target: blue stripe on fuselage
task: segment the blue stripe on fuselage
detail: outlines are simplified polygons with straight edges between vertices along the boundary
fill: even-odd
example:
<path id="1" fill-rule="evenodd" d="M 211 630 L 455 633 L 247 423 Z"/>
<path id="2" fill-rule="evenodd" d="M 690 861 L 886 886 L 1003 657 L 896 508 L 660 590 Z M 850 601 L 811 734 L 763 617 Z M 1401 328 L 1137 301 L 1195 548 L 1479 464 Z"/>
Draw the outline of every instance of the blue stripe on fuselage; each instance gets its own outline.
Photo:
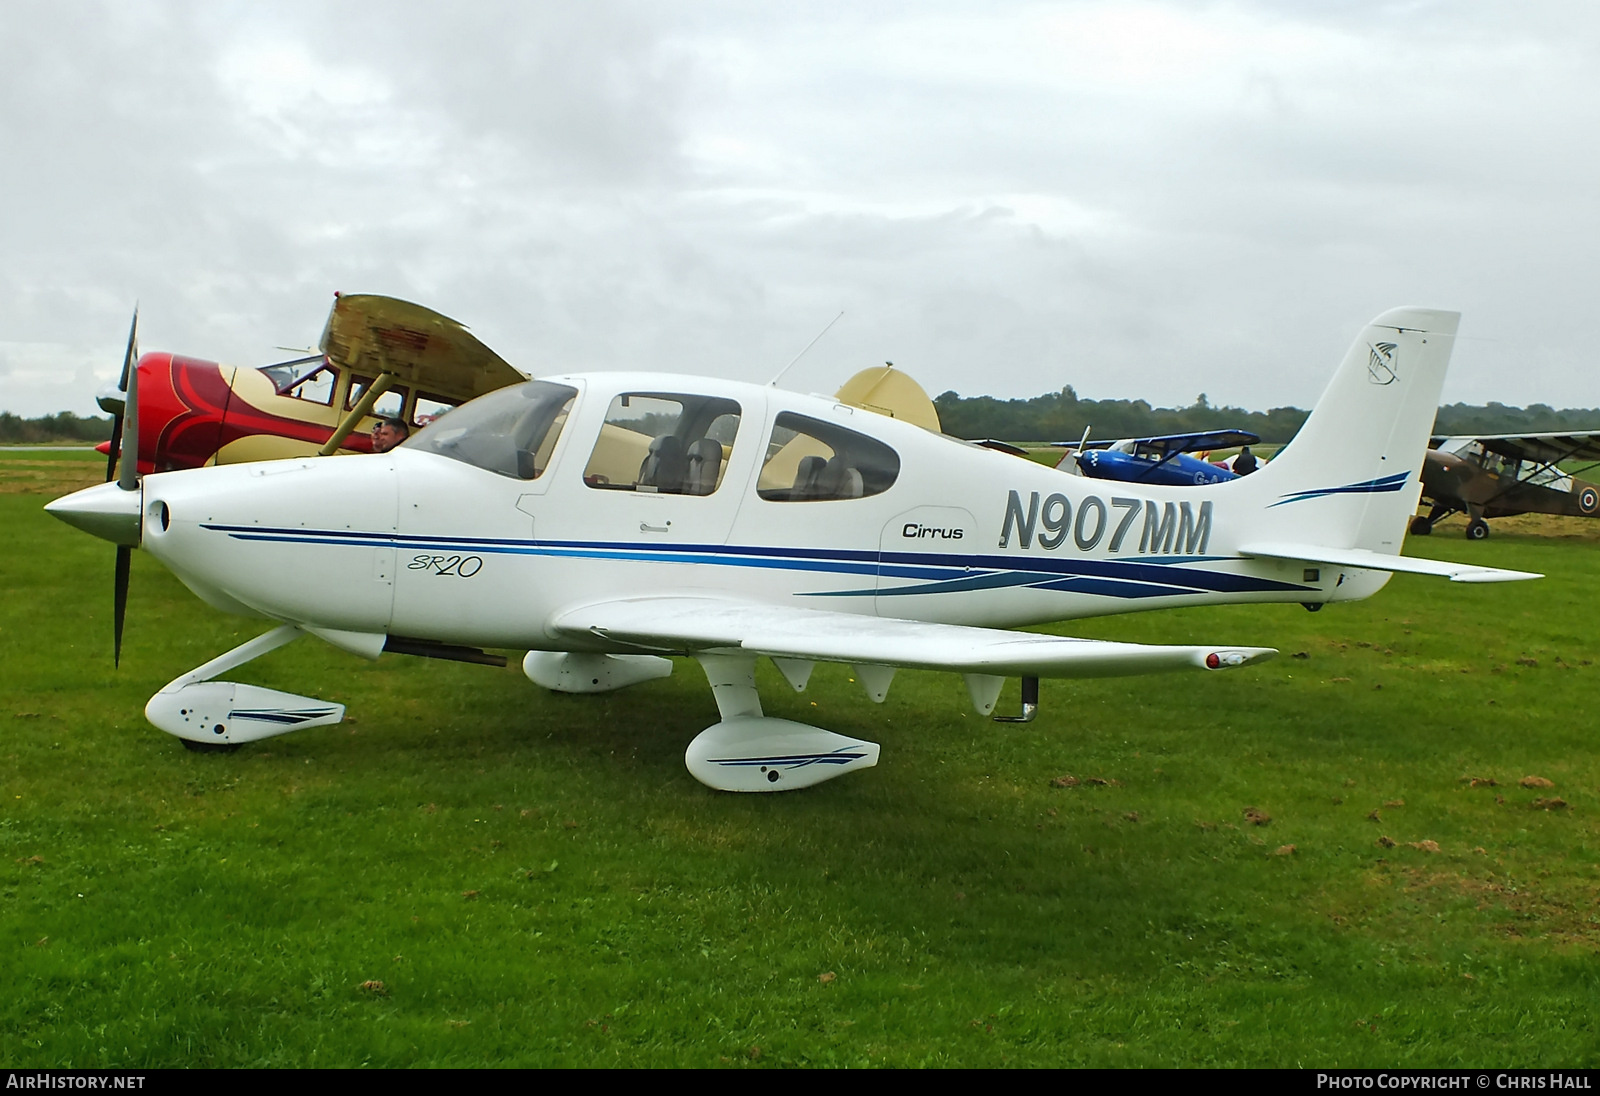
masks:
<path id="1" fill-rule="evenodd" d="M 1182 565 L 1234 561 L 1240 557 L 1214 556 L 1137 557 L 1122 560 L 1014 555 L 892 552 L 699 544 L 649 546 L 607 541 L 549 541 L 205 524 L 201 527 L 245 541 L 384 547 L 400 550 L 599 559 L 622 561 L 728 566 L 859 575 L 924 581 L 918 584 L 875 590 L 845 590 L 819 593 L 811 596 L 860 596 L 871 593 L 894 596 L 916 593 L 940 593 L 1022 586 L 1127 597 L 1178 596 L 1195 593 L 1286 592 L 1308 590 L 1308 586 Z"/>

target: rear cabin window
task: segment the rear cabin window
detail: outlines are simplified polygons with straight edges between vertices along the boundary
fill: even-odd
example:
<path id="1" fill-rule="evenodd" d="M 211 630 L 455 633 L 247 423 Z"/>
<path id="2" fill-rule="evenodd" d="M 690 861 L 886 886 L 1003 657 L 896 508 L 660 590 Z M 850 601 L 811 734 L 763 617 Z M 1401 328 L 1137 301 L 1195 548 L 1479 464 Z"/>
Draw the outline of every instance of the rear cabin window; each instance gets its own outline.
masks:
<path id="1" fill-rule="evenodd" d="M 425 426 L 438 419 L 458 405 L 457 401 L 449 400 L 439 396 L 422 393 L 417 398 L 412 414 L 412 424 L 415 429 Z"/>
<path id="2" fill-rule="evenodd" d="M 406 448 L 439 454 L 507 477 L 529 480 L 537 479 L 546 469 L 578 391 L 572 387 L 543 381 L 531 381 L 495 391 L 461 406 L 416 433 L 403 443 Z"/>
<path id="3" fill-rule="evenodd" d="M 786 502 L 843 500 L 872 496 L 887 490 L 896 481 L 900 466 L 898 455 L 884 443 L 828 422 L 786 412 L 777 417 L 757 486 L 758 496 L 765 500 Z"/>
<path id="4" fill-rule="evenodd" d="M 584 482 L 594 489 L 691 495 L 710 495 L 720 486 L 741 416 L 740 404 L 724 398 L 677 393 L 627 393 L 614 398 L 584 473 Z"/>

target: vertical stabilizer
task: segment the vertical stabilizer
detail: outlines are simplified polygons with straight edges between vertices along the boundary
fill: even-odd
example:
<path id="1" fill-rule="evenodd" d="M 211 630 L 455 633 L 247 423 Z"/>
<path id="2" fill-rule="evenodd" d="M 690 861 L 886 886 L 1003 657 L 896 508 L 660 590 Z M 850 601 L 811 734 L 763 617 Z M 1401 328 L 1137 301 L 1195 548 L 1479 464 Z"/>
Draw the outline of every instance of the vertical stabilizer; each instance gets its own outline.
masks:
<path id="1" fill-rule="evenodd" d="M 1285 449 L 1262 470 L 1243 481 L 1265 506 L 1260 535 L 1337 548 L 1357 548 L 1398 555 L 1409 518 L 1415 512 L 1421 488 L 1420 474 L 1459 320 L 1457 312 L 1408 307 L 1390 310 L 1370 322 L 1355 341 L 1304 425 Z"/>

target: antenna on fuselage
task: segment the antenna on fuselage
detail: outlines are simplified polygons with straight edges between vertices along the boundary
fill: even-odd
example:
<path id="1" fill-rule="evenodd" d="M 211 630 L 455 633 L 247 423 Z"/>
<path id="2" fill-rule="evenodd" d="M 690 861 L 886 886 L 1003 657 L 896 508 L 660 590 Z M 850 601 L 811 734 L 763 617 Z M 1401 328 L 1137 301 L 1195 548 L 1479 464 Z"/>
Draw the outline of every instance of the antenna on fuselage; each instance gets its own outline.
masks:
<path id="1" fill-rule="evenodd" d="M 768 387 L 775 387 L 784 375 L 795 364 L 831 329 L 844 314 L 842 309 L 839 314 L 822 329 L 815 338 L 781 370 L 769 383 Z"/>

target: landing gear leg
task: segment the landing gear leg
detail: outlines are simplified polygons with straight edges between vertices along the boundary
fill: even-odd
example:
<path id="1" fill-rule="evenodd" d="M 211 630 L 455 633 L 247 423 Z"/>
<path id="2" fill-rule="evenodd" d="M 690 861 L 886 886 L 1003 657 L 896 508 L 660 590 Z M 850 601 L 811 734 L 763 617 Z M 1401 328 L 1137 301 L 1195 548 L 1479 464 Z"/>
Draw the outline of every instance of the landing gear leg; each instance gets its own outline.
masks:
<path id="1" fill-rule="evenodd" d="M 705 671 L 722 719 L 764 717 L 754 678 L 755 656 L 706 654 L 698 658 Z"/>
<path id="2" fill-rule="evenodd" d="M 1412 534 L 1420 536 L 1429 535 L 1437 523 L 1453 513 L 1458 512 L 1458 507 L 1442 504 L 1435 504 L 1430 508 L 1430 512 L 1425 516 L 1419 515 L 1413 518 L 1409 530 Z"/>
<path id="3" fill-rule="evenodd" d="M 1036 717 L 1039 703 L 1039 679 L 1034 676 L 1026 676 L 1021 679 L 1021 714 L 1016 716 L 992 716 L 993 721 L 1007 723 L 1029 723 Z"/>

